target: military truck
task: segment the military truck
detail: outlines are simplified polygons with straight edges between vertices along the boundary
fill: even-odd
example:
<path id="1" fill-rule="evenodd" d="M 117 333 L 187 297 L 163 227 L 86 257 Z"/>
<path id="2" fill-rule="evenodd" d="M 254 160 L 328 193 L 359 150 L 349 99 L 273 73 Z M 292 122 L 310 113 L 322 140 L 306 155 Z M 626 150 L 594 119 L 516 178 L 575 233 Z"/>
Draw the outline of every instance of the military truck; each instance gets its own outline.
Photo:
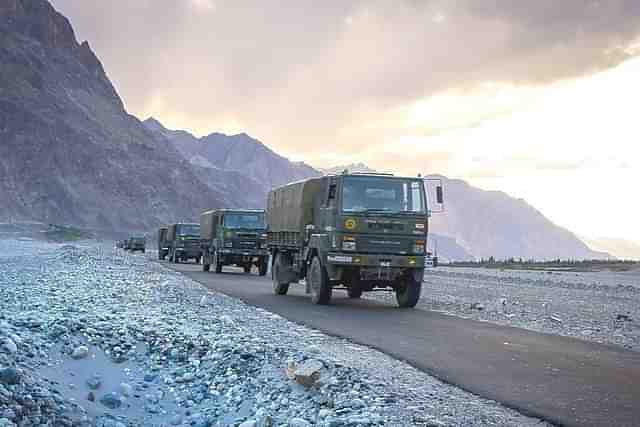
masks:
<path id="1" fill-rule="evenodd" d="M 158 260 L 164 260 L 167 256 L 169 252 L 169 243 L 167 239 L 167 235 L 168 229 L 167 227 L 161 227 L 158 232 Z"/>
<path id="2" fill-rule="evenodd" d="M 133 236 L 128 239 L 127 248 L 131 253 L 138 251 L 145 253 L 146 251 L 146 237 L 142 236 Z"/>
<path id="3" fill-rule="evenodd" d="M 201 256 L 200 233 L 200 225 L 193 223 L 176 223 L 168 226 L 167 234 L 168 250 L 168 255 L 171 262 L 176 263 L 185 262 L 191 259 L 200 264 Z"/>
<path id="4" fill-rule="evenodd" d="M 329 304 L 334 289 L 345 289 L 350 298 L 359 298 L 363 292 L 382 290 L 394 291 L 399 307 L 414 307 L 420 298 L 425 262 L 429 212 L 427 208 L 425 184 L 422 178 L 410 178 L 381 174 L 345 174 L 313 178 L 283 186 L 269 192 L 267 211 L 268 245 L 273 260 L 272 269 L 273 291 L 278 295 L 287 294 L 290 284 L 306 278 L 306 290 L 315 304 Z M 437 194 L 442 198 L 441 187 Z"/>
<path id="5" fill-rule="evenodd" d="M 205 212 L 201 214 L 200 227 L 203 258 L 203 271 L 210 271 L 212 265 L 216 273 L 222 273 L 222 266 L 233 265 L 244 268 L 245 273 L 250 273 L 253 266 L 257 266 L 260 277 L 266 275 L 268 268 L 268 260 L 269 254 L 266 248 L 266 240 L 264 216 L 264 210 L 228 209 L 220 209 Z"/>

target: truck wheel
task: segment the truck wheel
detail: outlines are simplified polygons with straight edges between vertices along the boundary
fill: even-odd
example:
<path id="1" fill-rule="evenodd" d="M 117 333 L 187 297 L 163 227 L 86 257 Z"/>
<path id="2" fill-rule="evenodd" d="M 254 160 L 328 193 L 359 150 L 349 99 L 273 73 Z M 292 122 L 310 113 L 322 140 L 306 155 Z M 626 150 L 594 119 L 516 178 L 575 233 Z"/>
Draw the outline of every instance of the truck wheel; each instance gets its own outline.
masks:
<path id="1" fill-rule="evenodd" d="M 250 274 L 251 272 L 252 266 L 250 265 L 244 265 L 243 268 L 245 274 Z"/>
<path id="2" fill-rule="evenodd" d="M 198 264 L 200 264 L 201 260 L 201 257 L 196 257 L 195 259 L 195 263 Z"/>
<path id="3" fill-rule="evenodd" d="M 362 289 L 358 288 L 359 287 L 352 286 L 347 289 L 347 293 L 349 298 L 353 299 L 357 299 L 361 298 L 363 292 Z"/>
<path id="4" fill-rule="evenodd" d="M 332 294 L 332 288 L 330 284 L 326 270 L 321 264 L 319 257 L 315 256 L 312 262 L 311 268 L 307 276 L 307 280 L 310 281 L 310 285 L 313 303 L 319 305 L 326 305 L 330 302 Z"/>
<path id="5" fill-rule="evenodd" d="M 396 289 L 396 299 L 400 308 L 412 308 L 416 306 L 420 298 L 422 282 L 414 279 L 413 275 L 410 275 L 402 279 L 399 285 Z"/>
<path id="6" fill-rule="evenodd" d="M 219 260 L 217 254 L 214 254 L 213 256 L 215 271 L 218 274 L 222 273 L 222 264 Z"/>
<path id="7" fill-rule="evenodd" d="M 204 260 L 202 265 L 203 267 L 203 271 L 205 272 L 209 272 L 210 270 L 211 265 L 207 263 L 206 264 L 206 260 Z"/>
<path id="8" fill-rule="evenodd" d="M 282 271 L 284 268 L 284 264 L 282 258 L 283 256 L 278 252 L 274 261 L 272 269 L 272 274 L 273 290 L 276 295 L 286 295 L 288 291 L 289 287 L 289 283 L 282 280 Z"/>
<path id="9" fill-rule="evenodd" d="M 264 276 L 267 274 L 268 266 L 268 262 L 266 259 L 262 259 L 259 264 L 258 269 L 259 267 L 259 276 Z"/>

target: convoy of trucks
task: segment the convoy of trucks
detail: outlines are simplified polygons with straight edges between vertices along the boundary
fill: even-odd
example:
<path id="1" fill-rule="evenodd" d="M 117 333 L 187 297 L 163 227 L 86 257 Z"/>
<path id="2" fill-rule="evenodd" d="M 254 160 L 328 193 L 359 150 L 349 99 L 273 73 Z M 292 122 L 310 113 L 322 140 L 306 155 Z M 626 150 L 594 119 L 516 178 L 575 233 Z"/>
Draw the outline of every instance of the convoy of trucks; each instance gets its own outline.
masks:
<path id="1" fill-rule="evenodd" d="M 314 304 L 329 305 L 334 290 L 345 290 L 350 298 L 360 298 L 364 292 L 394 291 L 399 307 L 413 308 L 420 298 L 425 267 L 435 267 L 438 259 L 426 251 L 431 207 L 423 178 L 399 177 L 388 174 L 345 173 L 311 178 L 273 189 L 267 197 L 267 210 L 235 209 L 218 209 L 202 212 L 199 223 L 175 223 L 158 229 L 158 258 L 176 263 L 192 260 L 202 265 L 203 271 L 221 273 L 224 266 L 237 266 L 249 274 L 255 266 L 260 277 L 266 275 L 270 265 L 273 291 L 277 295 L 286 295 L 291 285 L 302 283 Z M 140 250 L 140 238 L 131 238 L 122 243 L 127 250 Z M 433 203 L 443 206 L 442 181 L 436 187 Z M 142 252 L 145 241 L 142 237 Z"/>

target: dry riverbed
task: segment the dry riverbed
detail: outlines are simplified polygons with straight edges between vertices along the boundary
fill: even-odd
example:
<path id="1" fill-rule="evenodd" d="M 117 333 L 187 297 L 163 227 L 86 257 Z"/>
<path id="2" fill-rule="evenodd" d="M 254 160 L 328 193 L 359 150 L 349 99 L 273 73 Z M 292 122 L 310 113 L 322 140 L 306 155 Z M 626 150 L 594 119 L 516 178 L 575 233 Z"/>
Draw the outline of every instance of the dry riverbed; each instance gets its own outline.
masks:
<path id="1" fill-rule="evenodd" d="M 92 242 L 69 246 L 26 241 L 0 241 L 0 426 L 92 426 L 111 427 L 134 426 L 341 426 L 537 426 L 546 424 L 446 384 L 378 352 L 294 324 L 274 314 L 244 304 L 238 300 L 210 292 L 180 274 L 168 270 L 141 255 L 132 256 Z"/>
<path id="2" fill-rule="evenodd" d="M 603 343 L 622 346 L 629 349 L 640 350 L 640 270 L 621 273 L 605 272 L 586 273 L 500 270 L 496 269 L 439 267 L 427 271 L 419 307 L 459 316 Z M 371 298 L 379 298 L 392 302 L 393 294 L 372 294 Z"/>

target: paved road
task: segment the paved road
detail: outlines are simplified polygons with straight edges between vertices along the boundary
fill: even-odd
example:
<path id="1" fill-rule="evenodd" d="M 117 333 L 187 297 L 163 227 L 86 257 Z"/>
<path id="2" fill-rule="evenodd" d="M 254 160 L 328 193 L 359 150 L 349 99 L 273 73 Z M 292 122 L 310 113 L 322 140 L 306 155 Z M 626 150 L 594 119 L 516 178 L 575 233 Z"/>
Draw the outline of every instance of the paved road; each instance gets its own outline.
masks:
<path id="1" fill-rule="evenodd" d="M 401 310 L 393 306 L 369 300 L 350 300 L 338 292 L 331 306 L 314 306 L 304 294 L 302 286 L 291 286 L 288 296 L 273 296 L 269 279 L 232 272 L 220 274 L 201 272 L 200 266 L 183 264 L 179 265 L 166 264 L 214 290 L 239 298 L 252 305 L 264 308 L 298 323 L 377 349 L 450 383 L 481 396 L 501 402 L 526 414 L 542 418 L 555 424 L 570 426 L 640 426 L 640 354 L 620 348 L 449 316 L 419 309 Z"/>

